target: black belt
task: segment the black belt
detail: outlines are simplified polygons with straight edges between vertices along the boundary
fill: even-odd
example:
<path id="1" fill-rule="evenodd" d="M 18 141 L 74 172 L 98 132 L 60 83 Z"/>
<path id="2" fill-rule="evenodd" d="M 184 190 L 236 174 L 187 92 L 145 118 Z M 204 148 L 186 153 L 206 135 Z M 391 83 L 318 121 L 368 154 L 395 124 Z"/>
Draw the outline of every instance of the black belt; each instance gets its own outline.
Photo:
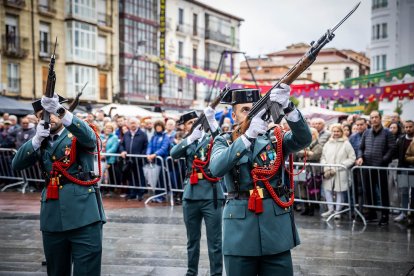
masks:
<path id="1" fill-rule="evenodd" d="M 245 200 L 250 198 L 250 191 L 234 191 L 232 192 L 228 192 L 227 200 L 228 199 Z M 290 197 L 290 196 L 293 191 L 289 191 L 291 190 L 287 187 L 288 186 L 283 185 L 276 187 L 272 187 L 275 193 L 280 197 L 285 196 Z M 271 198 L 271 196 L 269 192 L 268 192 L 266 188 L 263 188 L 263 198 Z"/>

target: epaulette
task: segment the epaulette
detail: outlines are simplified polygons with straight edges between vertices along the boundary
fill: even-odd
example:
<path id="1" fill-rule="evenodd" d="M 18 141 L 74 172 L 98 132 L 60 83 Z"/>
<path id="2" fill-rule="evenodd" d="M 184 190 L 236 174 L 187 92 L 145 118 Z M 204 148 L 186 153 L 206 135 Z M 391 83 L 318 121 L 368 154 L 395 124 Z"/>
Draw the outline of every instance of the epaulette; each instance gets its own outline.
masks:
<path id="1" fill-rule="evenodd" d="M 229 147 L 232 143 L 231 134 L 233 132 L 223 132 L 218 135 L 221 136 L 226 140 L 226 141 Z"/>

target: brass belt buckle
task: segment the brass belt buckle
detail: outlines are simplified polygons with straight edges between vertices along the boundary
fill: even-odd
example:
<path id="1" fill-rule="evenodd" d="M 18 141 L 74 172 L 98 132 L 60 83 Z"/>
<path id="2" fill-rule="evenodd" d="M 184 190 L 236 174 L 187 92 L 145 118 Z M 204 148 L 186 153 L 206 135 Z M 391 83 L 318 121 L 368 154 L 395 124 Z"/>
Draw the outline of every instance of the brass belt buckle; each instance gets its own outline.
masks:
<path id="1" fill-rule="evenodd" d="M 201 173 L 197 173 L 198 179 L 203 179 L 203 174 Z"/>
<path id="2" fill-rule="evenodd" d="M 262 198 L 263 200 L 264 196 L 263 188 L 258 188 L 257 187 L 258 193 L 260 197 L 261 198 Z M 249 190 L 250 195 L 252 195 L 252 194 L 254 190 L 255 189 L 250 189 L 252 190 Z"/>

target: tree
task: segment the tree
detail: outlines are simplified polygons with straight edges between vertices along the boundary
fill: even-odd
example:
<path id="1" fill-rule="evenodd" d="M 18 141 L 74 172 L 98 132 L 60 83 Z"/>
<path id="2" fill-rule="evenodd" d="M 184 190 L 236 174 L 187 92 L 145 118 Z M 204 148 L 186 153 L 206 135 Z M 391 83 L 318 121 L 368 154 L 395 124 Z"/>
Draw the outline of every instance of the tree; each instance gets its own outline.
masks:
<path id="1" fill-rule="evenodd" d="M 370 115 L 371 112 L 375 110 L 378 110 L 379 106 L 379 102 L 377 100 L 373 100 L 375 101 L 370 102 L 365 106 L 364 113 L 366 115 Z"/>

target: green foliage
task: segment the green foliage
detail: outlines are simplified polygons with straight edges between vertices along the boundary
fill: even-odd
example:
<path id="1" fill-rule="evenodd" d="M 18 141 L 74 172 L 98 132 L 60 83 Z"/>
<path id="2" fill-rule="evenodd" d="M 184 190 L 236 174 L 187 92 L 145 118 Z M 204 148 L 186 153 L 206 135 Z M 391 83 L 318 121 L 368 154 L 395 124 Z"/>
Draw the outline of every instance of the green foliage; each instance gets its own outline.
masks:
<path id="1" fill-rule="evenodd" d="M 402 108 L 403 104 L 398 100 L 396 103 L 396 107 L 394 111 L 395 112 L 399 114 L 400 115 L 401 115 L 403 111 Z"/>
<path id="2" fill-rule="evenodd" d="M 375 101 L 370 102 L 367 104 L 366 104 L 364 112 L 365 115 L 370 115 L 371 112 L 375 110 L 379 110 L 379 103 L 376 99 Z"/>

